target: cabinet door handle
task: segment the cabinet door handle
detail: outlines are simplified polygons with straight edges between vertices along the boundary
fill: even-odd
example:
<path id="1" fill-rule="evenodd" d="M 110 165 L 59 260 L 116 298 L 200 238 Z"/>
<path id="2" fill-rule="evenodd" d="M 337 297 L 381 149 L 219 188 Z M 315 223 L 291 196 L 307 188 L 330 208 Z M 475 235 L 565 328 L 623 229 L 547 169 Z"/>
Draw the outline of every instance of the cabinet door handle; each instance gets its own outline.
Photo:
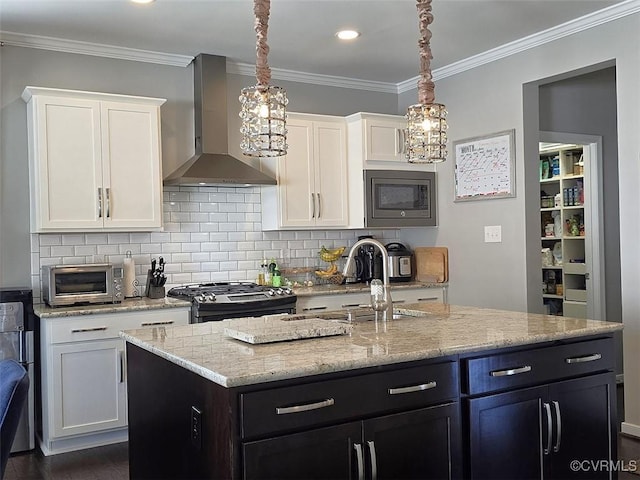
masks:
<path id="1" fill-rule="evenodd" d="M 165 325 L 169 325 L 174 323 L 173 319 L 168 321 L 164 321 L 150 322 L 143 322 L 142 321 L 141 326 L 148 326 Z"/>
<path id="2" fill-rule="evenodd" d="M 316 207 L 314 193 L 311 193 L 312 212 L 312 218 L 315 218 L 316 216 Z"/>
<path id="3" fill-rule="evenodd" d="M 314 410 L 327 407 L 334 405 L 335 401 L 332 397 L 321 401 L 308 404 L 299 405 L 288 407 L 276 407 L 276 414 L 279 415 L 287 414 L 296 413 Z"/>
<path id="4" fill-rule="evenodd" d="M 493 377 L 510 376 L 524 373 L 532 371 L 532 367 L 528 365 L 512 369 L 492 371 L 489 374 Z"/>
<path id="5" fill-rule="evenodd" d="M 327 306 L 317 306 L 315 307 L 308 307 L 301 309 L 304 311 L 309 311 L 322 310 L 326 310 L 327 308 Z"/>
<path id="6" fill-rule="evenodd" d="M 124 352 L 122 351 L 119 352 L 120 368 L 120 383 L 124 383 Z"/>
<path id="7" fill-rule="evenodd" d="M 369 448 L 371 464 L 371 476 L 372 480 L 377 480 L 377 462 L 375 446 L 374 441 L 367 441 L 368 448 Z"/>
<path id="8" fill-rule="evenodd" d="M 439 300 L 439 297 L 426 297 L 422 298 L 418 298 L 417 300 L 421 302 L 422 301 L 430 301 Z"/>
<path id="9" fill-rule="evenodd" d="M 320 193 L 316 193 L 317 197 L 318 209 L 318 217 L 316 218 L 320 218 L 321 216 L 321 200 Z"/>
<path id="10" fill-rule="evenodd" d="M 358 480 L 364 480 L 364 461 L 363 456 L 362 445 L 360 444 L 354 444 L 354 448 L 356 452 L 357 462 L 358 476 Z"/>
<path id="11" fill-rule="evenodd" d="M 432 381 L 427 383 L 423 384 L 404 387 L 392 388 L 388 388 L 388 394 L 392 395 L 409 393 L 422 391 L 430 389 L 435 388 L 437 385 L 436 381 Z"/>
<path id="12" fill-rule="evenodd" d="M 98 218 L 102 218 L 102 188 L 100 187 L 99 186 L 97 195 L 98 201 L 97 200 L 98 213 Z"/>
<path id="13" fill-rule="evenodd" d="M 107 187 L 105 190 L 106 190 L 106 217 L 109 218 L 110 216 L 110 188 Z"/>
<path id="14" fill-rule="evenodd" d="M 561 443 L 562 425 L 559 403 L 559 402 L 553 400 L 553 403 L 555 410 L 557 423 L 556 421 L 556 442 L 553 449 L 554 452 L 559 452 Z"/>
<path id="15" fill-rule="evenodd" d="M 72 328 L 71 333 L 79 333 L 88 332 L 103 331 L 107 330 L 107 326 L 102 326 L 100 327 L 95 327 L 83 328 L 73 329 Z"/>
<path id="16" fill-rule="evenodd" d="M 550 453 L 552 438 L 552 426 L 551 409 L 549 404 L 545 402 L 543 405 L 546 413 L 547 421 L 547 439 L 546 446 L 544 449 L 544 455 L 548 455 Z"/>
<path id="17" fill-rule="evenodd" d="M 602 354 L 597 353 L 593 354 L 580 357 L 565 358 L 565 362 L 568 364 L 581 363 L 585 362 L 589 362 L 598 360 L 602 358 Z"/>

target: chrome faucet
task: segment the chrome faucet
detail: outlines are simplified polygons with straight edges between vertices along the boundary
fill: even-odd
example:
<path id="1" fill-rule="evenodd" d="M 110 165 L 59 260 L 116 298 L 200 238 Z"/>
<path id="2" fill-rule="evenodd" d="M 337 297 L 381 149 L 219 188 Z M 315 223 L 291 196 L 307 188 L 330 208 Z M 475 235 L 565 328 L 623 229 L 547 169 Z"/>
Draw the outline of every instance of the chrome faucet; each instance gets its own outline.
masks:
<path id="1" fill-rule="evenodd" d="M 343 277 L 354 276 L 350 274 L 353 269 L 351 267 L 358 249 L 362 245 L 372 245 L 378 248 L 382 256 L 382 272 L 383 278 L 384 298 L 387 302 L 387 306 L 385 311 L 387 319 L 393 319 L 393 306 L 390 289 L 389 274 L 388 267 L 389 263 L 388 259 L 389 259 L 388 253 L 384 245 L 380 242 L 371 238 L 364 238 L 359 240 L 351 247 L 343 271 Z"/>

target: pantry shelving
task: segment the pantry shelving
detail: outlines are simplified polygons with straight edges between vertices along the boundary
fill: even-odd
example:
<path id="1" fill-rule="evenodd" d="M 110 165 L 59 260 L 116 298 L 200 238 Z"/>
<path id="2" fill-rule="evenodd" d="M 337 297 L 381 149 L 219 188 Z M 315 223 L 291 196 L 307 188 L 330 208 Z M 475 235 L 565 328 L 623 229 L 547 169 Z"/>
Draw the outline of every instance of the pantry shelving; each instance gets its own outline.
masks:
<path id="1" fill-rule="evenodd" d="M 543 303 L 548 313 L 552 314 L 583 318 L 587 317 L 587 281 L 589 277 L 587 269 L 586 244 L 589 227 L 585 210 L 589 192 L 585 192 L 585 166 L 584 149 L 582 145 L 540 143 L 540 215 L 542 266 L 542 291 Z"/>

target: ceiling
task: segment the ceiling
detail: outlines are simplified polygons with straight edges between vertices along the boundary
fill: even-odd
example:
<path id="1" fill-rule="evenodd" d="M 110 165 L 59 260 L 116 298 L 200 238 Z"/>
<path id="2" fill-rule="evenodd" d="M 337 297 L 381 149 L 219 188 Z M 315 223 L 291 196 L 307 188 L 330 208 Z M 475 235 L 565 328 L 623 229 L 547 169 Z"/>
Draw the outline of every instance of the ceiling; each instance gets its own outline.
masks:
<path id="1" fill-rule="evenodd" d="M 255 60 L 255 33 L 253 29 L 253 0 L 159 0 L 147 5 L 134 4 L 127 0 L 0 0 L 0 31 L 191 56 L 203 53 L 221 55 L 238 64 L 253 64 Z M 272 68 L 328 76 L 397 84 L 418 75 L 418 20 L 414 0 L 272 0 L 268 35 L 269 63 Z M 616 4 L 622 0 L 433 0 L 432 70 L 442 67 Z M 361 32 L 361 37 L 349 43 L 339 42 L 334 35 L 336 31 L 348 27 Z"/>

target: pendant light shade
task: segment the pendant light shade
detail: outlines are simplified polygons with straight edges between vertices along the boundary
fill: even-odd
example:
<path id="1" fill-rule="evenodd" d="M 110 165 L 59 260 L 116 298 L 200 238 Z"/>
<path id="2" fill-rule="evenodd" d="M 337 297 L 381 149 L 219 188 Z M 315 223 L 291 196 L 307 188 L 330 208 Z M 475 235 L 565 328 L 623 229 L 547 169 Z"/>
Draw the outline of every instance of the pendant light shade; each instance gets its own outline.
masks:
<path id="1" fill-rule="evenodd" d="M 256 48 L 257 57 L 256 66 L 257 85 L 242 89 L 239 99 L 241 104 L 240 118 L 242 119 L 241 131 L 242 137 L 240 148 L 245 155 L 260 157 L 272 157 L 285 155 L 287 151 L 286 134 L 286 106 L 288 102 L 285 90 L 280 87 L 269 85 L 271 71 L 267 61 L 269 48 L 267 44 L 267 33 L 270 8 L 270 0 L 254 0 L 255 28 L 257 37 Z"/>
<path id="2" fill-rule="evenodd" d="M 419 103 L 409 107 L 406 116 L 408 122 L 406 146 L 406 158 L 411 163 L 437 163 L 445 161 L 448 152 L 446 148 L 448 127 L 446 119 L 448 113 L 444 105 L 435 102 L 434 85 L 430 68 L 430 64 L 432 57 L 430 46 L 431 33 L 428 27 L 433 21 L 431 0 L 417 0 L 417 7 L 419 18 L 419 25 L 421 37 L 418 43 L 420 54 L 420 79 L 418 83 L 418 89 Z"/>

